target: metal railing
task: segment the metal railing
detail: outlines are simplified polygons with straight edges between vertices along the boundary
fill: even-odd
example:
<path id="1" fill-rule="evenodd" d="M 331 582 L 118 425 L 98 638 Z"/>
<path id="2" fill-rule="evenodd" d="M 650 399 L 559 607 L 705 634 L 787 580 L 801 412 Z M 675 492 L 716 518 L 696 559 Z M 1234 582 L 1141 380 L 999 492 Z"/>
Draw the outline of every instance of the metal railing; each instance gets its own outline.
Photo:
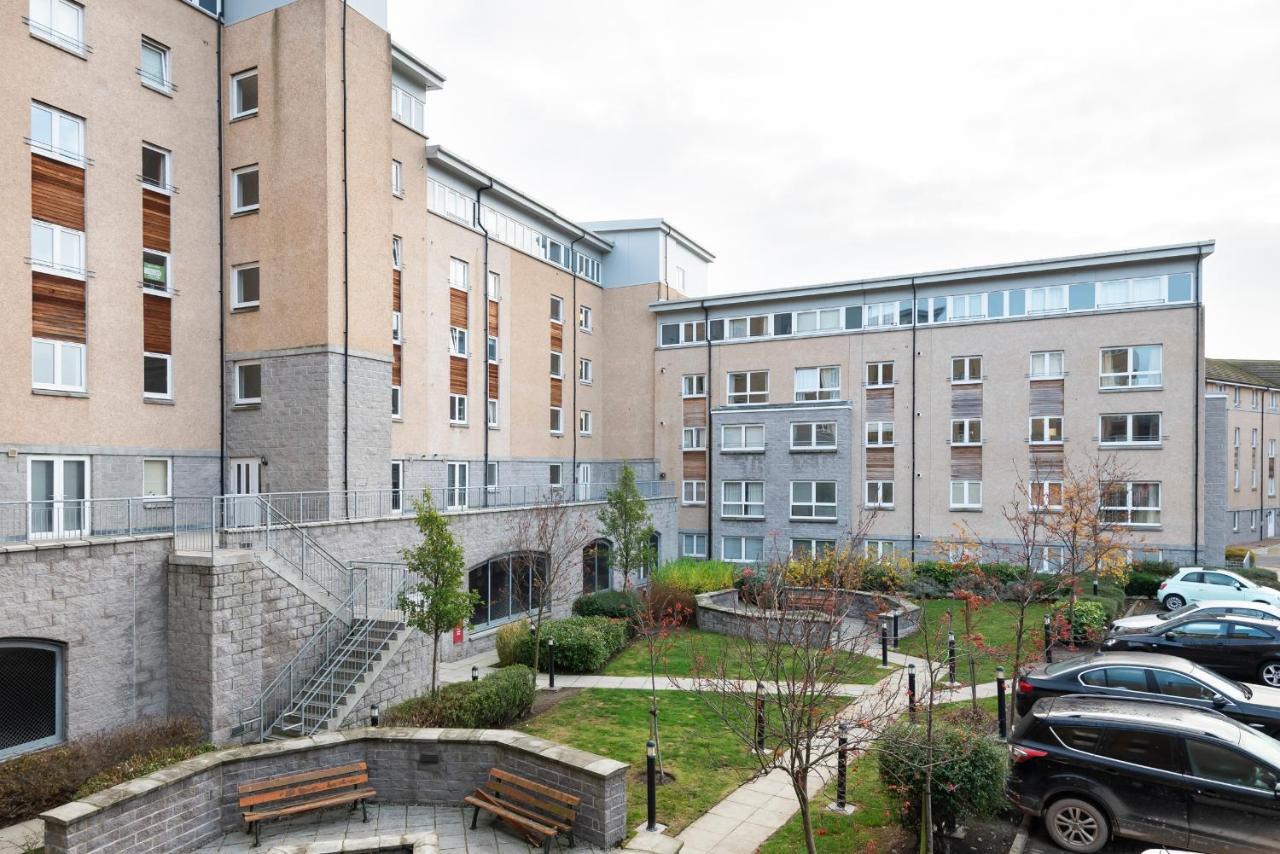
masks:
<path id="1" fill-rule="evenodd" d="M 82 499 L 54 501 L 0 502 L 0 543 L 79 540 L 94 537 L 129 536 L 151 534 L 171 534 L 175 527 L 176 500 L 167 498 L 135 497 L 130 498 Z"/>

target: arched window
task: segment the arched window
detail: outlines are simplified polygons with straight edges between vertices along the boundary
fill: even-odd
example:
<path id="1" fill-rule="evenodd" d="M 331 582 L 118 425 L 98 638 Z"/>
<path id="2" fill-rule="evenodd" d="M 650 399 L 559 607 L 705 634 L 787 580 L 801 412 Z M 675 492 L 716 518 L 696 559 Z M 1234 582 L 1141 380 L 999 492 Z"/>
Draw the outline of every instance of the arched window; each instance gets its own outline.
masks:
<path id="1" fill-rule="evenodd" d="M 543 593 L 547 576 L 547 557 L 543 553 L 517 552 L 494 557 L 472 568 L 468 575 L 468 589 L 479 593 L 479 600 L 471 621 L 474 627 L 485 626 L 523 617 L 536 608 L 538 599 Z"/>
<path id="2" fill-rule="evenodd" d="M 0 639 L 0 755 L 0 759 L 61 742 L 65 739 L 64 706 L 64 648 L 60 644 L 24 639 Z"/>
<path id="3" fill-rule="evenodd" d="M 599 539 L 586 546 L 583 550 L 583 585 L 582 590 L 584 594 L 610 589 L 611 585 L 610 554 L 610 543 L 604 539 Z"/>

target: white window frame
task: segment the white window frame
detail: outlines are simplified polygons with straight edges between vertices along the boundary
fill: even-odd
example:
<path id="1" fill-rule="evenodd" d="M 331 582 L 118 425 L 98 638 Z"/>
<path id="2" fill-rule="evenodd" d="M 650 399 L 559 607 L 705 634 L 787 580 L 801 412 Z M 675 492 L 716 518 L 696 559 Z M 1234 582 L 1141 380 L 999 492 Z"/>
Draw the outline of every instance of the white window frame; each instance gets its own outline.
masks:
<path id="1" fill-rule="evenodd" d="M 1099 362 L 1099 388 L 1104 389 L 1139 390 L 1158 389 L 1163 386 L 1163 344 L 1153 345 L 1133 345 L 1101 348 Z M 1133 369 L 1135 351 L 1140 349 L 1154 349 L 1159 357 L 1159 370 L 1138 371 Z M 1127 351 L 1126 362 L 1130 367 L 1128 371 L 1117 373 L 1104 373 L 1106 353 L 1119 351 Z M 1154 377 L 1156 381 L 1152 383 L 1141 383 L 1135 381 L 1145 377 Z M 1115 383 L 1115 378 L 1125 378 L 1124 383 Z M 1237 407 L 1238 405 L 1238 388 L 1237 390 Z"/>
<path id="2" fill-rule="evenodd" d="M 1039 315 L 1065 312 L 1069 310 L 1069 285 L 1052 285 L 1026 289 L 1024 306 L 1027 315 Z M 1040 305 L 1036 306 L 1037 301 Z"/>
<path id="3" fill-rule="evenodd" d="M 951 480 L 949 486 L 949 506 L 951 510 L 982 510 L 982 480 Z M 959 500 L 957 500 L 957 488 L 959 488 Z"/>
<path id="4" fill-rule="evenodd" d="M 591 410 L 580 410 L 579 417 L 579 435 L 586 437 L 592 435 L 593 421 Z"/>
<path id="5" fill-rule="evenodd" d="M 404 125 L 421 134 L 425 134 L 425 103 L 414 94 L 393 83 L 391 87 L 392 119 Z"/>
<path id="6" fill-rule="evenodd" d="M 548 484 L 554 490 L 563 488 L 563 464 L 558 462 L 548 464 Z"/>
<path id="7" fill-rule="evenodd" d="M 1065 440 L 1064 423 L 1064 416 L 1033 416 L 1028 419 L 1028 442 L 1032 445 L 1063 445 Z M 1054 439 L 1047 438 L 1051 435 L 1053 423 L 1057 423 L 1059 439 Z M 1035 435 L 1037 426 L 1041 429 L 1041 439 L 1036 439 Z"/>
<path id="8" fill-rule="evenodd" d="M 261 194 L 261 177 L 259 164 L 252 164 L 232 170 L 231 175 L 232 215 L 245 214 L 260 210 Z M 242 190 L 240 182 L 241 175 L 256 174 L 258 182 L 258 200 L 251 204 L 244 204 L 242 198 Z"/>
<path id="9" fill-rule="evenodd" d="M 474 227 L 475 221 L 475 200 L 433 179 L 428 179 L 428 210 L 462 223 L 470 227 Z"/>
<path id="10" fill-rule="evenodd" d="M 732 519 L 765 519 L 765 482 L 748 480 L 727 480 L 721 482 L 721 518 Z M 732 486 L 739 494 L 738 499 L 731 501 L 728 494 Z M 758 487 L 759 501 L 749 500 L 754 487 Z"/>
<path id="11" fill-rule="evenodd" d="M 756 404 L 768 402 L 770 378 L 768 370 L 756 370 L 752 371 L 735 371 L 726 373 L 726 404 L 731 406 Z M 747 390 L 743 392 L 736 393 L 732 391 L 734 376 L 744 376 Z M 752 378 L 763 374 L 764 380 L 764 387 L 762 391 L 752 391 Z M 758 400 L 752 398 L 763 398 Z"/>
<path id="12" fill-rule="evenodd" d="M 963 419 L 951 419 L 950 443 L 952 447 L 982 446 L 983 442 L 982 434 L 983 430 L 982 418 L 967 418 Z M 957 426 L 960 430 L 960 438 L 957 440 Z"/>
<path id="13" fill-rule="evenodd" d="M 394 460 L 391 463 L 391 472 L 390 509 L 394 512 L 398 513 L 403 511 L 405 490 L 404 483 L 404 461 Z"/>
<path id="14" fill-rule="evenodd" d="M 495 335 L 489 335 L 487 339 L 487 344 L 486 357 L 488 364 L 496 365 L 501 362 L 499 348 L 499 337 Z"/>
<path id="15" fill-rule="evenodd" d="M 700 398 L 706 398 L 706 374 L 686 374 L 682 376 L 682 390 L 681 395 L 683 399 Z"/>
<path id="16" fill-rule="evenodd" d="M 259 111 L 259 105 L 249 108 L 242 108 L 242 99 L 239 84 L 250 78 L 259 78 L 257 67 L 231 75 L 230 80 L 229 98 L 230 104 L 230 120 L 236 120 L 256 116 Z M 258 90 L 258 99 L 260 105 L 261 91 L 260 84 Z"/>
<path id="17" fill-rule="evenodd" d="M 31 223 L 32 234 L 31 249 L 31 265 L 33 269 L 61 277 L 86 280 L 85 257 L 85 232 L 32 218 Z M 35 234 L 37 230 L 47 231 L 50 236 L 52 257 L 47 259 L 37 258 L 35 252 Z M 66 258 L 64 241 L 69 238 L 75 239 L 75 250 Z"/>
<path id="18" fill-rule="evenodd" d="M 866 507 L 882 509 L 894 509 L 894 495 L 895 489 L 893 480 L 875 480 L 869 479 L 864 481 L 864 503 Z M 885 498 L 885 485 L 888 485 L 888 499 Z"/>
<path id="19" fill-rule="evenodd" d="M 1103 493 L 1103 518 L 1107 521 L 1127 527 L 1142 528 L 1154 528 L 1162 525 L 1162 484 L 1157 481 L 1124 481 L 1125 505 L 1108 504 L 1106 500 L 1112 496 L 1110 486 L 1121 486 L 1119 483 L 1110 485 Z M 1154 486 L 1157 499 L 1155 506 L 1136 506 L 1133 502 L 1134 486 Z M 1134 512 L 1155 512 L 1155 521 L 1143 522 L 1132 522 Z M 1125 513 L 1126 519 L 1108 518 L 1108 514 Z"/>
<path id="20" fill-rule="evenodd" d="M 260 404 L 262 400 L 262 363 L 258 361 L 235 362 L 234 375 L 235 405 L 249 405 Z M 243 370 L 254 366 L 258 368 L 259 392 L 257 397 L 248 397 L 244 396 Z"/>
<path id="21" fill-rule="evenodd" d="M 681 533 L 681 556 L 686 557 L 707 558 L 707 534 L 703 533 Z M 700 543 L 701 549 L 697 550 Z"/>
<path id="22" fill-rule="evenodd" d="M 869 329 L 893 327 L 898 326 L 900 306 L 899 300 L 890 302 L 874 303 L 865 305 L 863 315 L 863 329 Z"/>
<path id="23" fill-rule="evenodd" d="M 830 308 L 812 309 L 794 312 L 792 320 L 792 334 L 799 335 L 817 334 L 825 332 L 843 330 L 843 307 Z M 812 328 L 802 330 L 801 326 L 811 321 Z"/>
<path id="24" fill-rule="evenodd" d="M 172 458 L 145 457 L 142 462 L 143 472 L 143 487 L 140 495 L 150 501 L 162 501 L 172 498 Z M 165 493 L 147 493 L 147 469 L 149 463 L 162 463 L 165 467 Z"/>
<path id="25" fill-rule="evenodd" d="M 706 493 L 707 481 L 698 479 L 682 480 L 681 502 L 683 506 L 704 506 L 706 503 Z"/>
<path id="26" fill-rule="evenodd" d="M 724 340 L 742 340 L 747 339 L 769 337 L 771 324 L 771 315 L 762 314 L 725 318 L 723 320 Z"/>
<path id="27" fill-rule="evenodd" d="M 950 381 L 951 385 L 958 385 L 979 384 L 983 382 L 983 365 L 982 356 L 978 355 L 953 357 L 951 361 L 951 372 Z M 961 369 L 957 378 L 957 367 Z"/>
<path id="28" fill-rule="evenodd" d="M 231 271 L 232 282 L 231 287 L 231 310 L 237 310 L 260 307 L 261 294 L 261 271 L 259 262 L 253 262 L 234 266 Z M 251 269 L 258 271 L 258 299 L 246 300 L 242 298 L 243 294 L 241 287 L 241 273 Z"/>
<path id="29" fill-rule="evenodd" d="M 549 376 L 554 379 L 563 379 L 563 352 L 553 350 L 549 352 Z"/>
<path id="30" fill-rule="evenodd" d="M 143 257 L 143 271 L 141 282 L 145 292 L 152 295 L 172 297 L 173 291 L 171 258 L 170 253 L 144 247 L 142 251 Z M 163 268 L 163 287 L 158 287 L 147 278 L 146 271 L 148 263 L 147 259 L 148 255 L 153 256 L 161 262 L 158 266 Z"/>
<path id="31" fill-rule="evenodd" d="M 491 429 L 498 429 L 499 425 L 499 407 L 500 401 L 496 398 L 486 397 L 486 426 Z"/>
<path id="32" fill-rule="evenodd" d="M 465 462 L 447 462 L 447 472 L 445 505 L 447 510 L 466 510 L 469 506 L 469 465 Z"/>
<path id="33" fill-rule="evenodd" d="M 1098 309 L 1137 305 L 1155 305 L 1167 302 L 1167 277 L 1163 275 L 1101 281 L 1095 282 L 1095 305 Z M 1145 299 L 1135 298 L 1139 283 L 1155 283 L 1156 295 Z M 1116 286 L 1122 287 L 1124 291 L 1123 298 L 1118 299 L 1109 296 L 1104 299 L 1104 293 Z"/>
<path id="34" fill-rule="evenodd" d="M 499 462 L 490 460 L 485 463 L 484 478 L 484 485 L 487 493 L 491 495 L 497 494 L 499 483 Z"/>
<path id="35" fill-rule="evenodd" d="M 790 482 L 790 507 L 789 514 L 792 521 L 835 521 L 838 516 L 838 485 L 836 481 L 822 481 L 800 480 Z M 817 491 L 820 484 L 831 484 L 832 498 L 830 502 L 818 501 Z M 797 500 L 797 487 L 807 487 L 810 492 L 808 500 Z M 797 508 L 803 510 L 808 509 L 808 513 L 797 513 Z"/>
<path id="36" fill-rule="evenodd" d="M 403 344 L 403 315 L 401 311 L 392 310 L 392 340 L 393 344 Z"/>
<path id="37" fill-rule="evenodd" d="M 1065 377 L 1065 352 L 1061 350 L 1053 350 L 1049 351 L 1035 351 L 1030 354 L 1029 378 L 1034 380 L 1049 379 L 1061 379 Z M 1056 372 L 1050 371 L 1055 356 L 1058 363 Z M 1037 368 L 1037 360 L 1042 364 L 1038 372 Z"/>
<path id="38" fill-rule="evenodd" d="M 403 395 L 402 386 L 393 384 L 391 387 L 391 416 L 393 420 L 403 420 Z"/>
<path id="39" fill-rule="evenodd" d="M 725 453 L 749 453 L 764 452 L 766 445 L 766 426 L 760 422 L 752 424 L 726 424 L 721 426 L 721 435 L 720 450 Z M 748 430 L 759 430 L 760 440 L 759 444 L 747 444 Z"/>
<path id="40" fill-rule="evenodd" d="M 32 388 L 55 391 L 84 392 L 87 388 L 86 346 L 84 343 L 38 337 L 32 337 Z M 52 347 L 53 355 L 54 378 L 52 383 L 37 382 L 35 376 L 35 357 L 34 350 L 37 345 Z M 79 363 L 80 384 L 74 385 L 65 382 L 67 356 L 73 354 Z"/>
<path id="41" fill-rule="evenodd" d="M 142 36 L 140 44 L 139 65 L 138 72 L 143 86 L 166 95 L 172 94 L 173 90 L 170 63 L 170 48 L 146 36 Z M 159 56 L 161 69 L 160 78 L 156 79 L 153 75 L 144 69 L 143 58 L 148 50 Z"/>
<path id="42" fill-rule="evenodd" d="M 864 541 L 863 548 L 864 557 L 876 562 L 885 560 L 887 558 L 892 559 L 896 554 L 896 547 L 894 542 L 890 540 L 876 539 L 869 539 Z"/>
<path id="43" fill-rule="evenodd" d="M 449 398 L 449 420 L 451 425 L 467 425 L 469 416 L 467 402 L 468 400 L 467 395 L 450 393 Z"/>
<path id="44" fill-rule="evenodd" d="M 834 552 L 837 547 L 837 541 L 832 539 L 816 538 L 793 538 L 789 540 L 791 557 L 820 556 Z M 821 550 L 818 549 L 821 543 Z"/>
<path id="45" fill-rule="evenodd" d="M 60 0 L 48 0 L 47 4 L 43 1 L 40 5 L 48 9 L 48 20 L 43 20 L 44 15 L 35 13 L 44 11 L 33 3 L 28 4 L 29 28 L 31 35 L 43 41 L 81 57 L 85 56 L 88 47 L 84 42 L 84 8 L 81 4 Z M 54 23 L 57 9 L 74 16 L 75 29 L 74 33 L 55 28 Z"/>
<path id="46" fill-rule="evenodd" d="M 764 542 L 763 537 L 745 536 L 721 536 L 721 559 L 727 562 L 752 564 L 764 561 Z M 747 557 L 747 542 L 760 542 L 760 556 L 756 558 Z M 732 541 L 736 544 L 739 557 L 727 557 L 727 544 Z"/>
<path id="47" fill-rule="evenodd" d="M 681 441 L 681 451 L 699 451 L 706 450 L 706 427 L 686 426 L 682 428 Z"/>
<path id="48" fill-rule="evenodd" d="M 789 426 L 790 444 L 790 451 L 826 451 L 837 450 L 838 444 L 837 422 L 831 421 L 807 421 L 805 422 L 791 422 Z M 796 428 L 806 426 L 810 428 L 811 439 L 810 443 L 796 443 Z M 818 443 L 818 437 L 819 427 L 829 427 L 833 440 L 829 443 Z"/>
<path id="49" fill-rule="evenodd" d="M 171 354 L 144 352 L 144 376 L 143 397 L 147 399 L 164 400 L 173 400 L 173 358 Z M 158 359 L 164 361 L 166 368 L 166 390 L 162 392 L 148 392 L 145 387 L 146 363 L 147 359 Z"/>
<path id="50" fill-rule="evenodd" d="M 549 431 L 551 435 L 560 436 L 564 435 L 563 422 L 563 407 L 551 406 L 549 409 Z"/>
<path id="51" fill-rule="evenodd" d="M 451 288 L 465 292 L 469 292 L 469 275 L 470 265 L 465 260 L 450 256 L 449 263 L 448 283 Z"/>
<path id="52" fill-rule="evenodd" d="M 864 445 L 869 448 L 882 447 L 894 447 L 895 443 L 894 437 L 895 421 L 869 421 L 864 423 Z M 888 441 L 884 441 L 886 432 L 890 435 Z"/>
<path id="53" fill-rule="evenodd" d="M 403 199 L 404 195 L 403 170 L 403 162 L 393 158 L 391 162 L 391 188 L 393 196 Z"/>
<path id="54" fill-rule="evenodd" d="M 454 326 L 450 326 L 450 335 L 449 352 L 450 356 L 469 359 L 470 355 L 469 340 L 469 331 L 465 328 Z"/>
<path id="55" fill-rule="evenodd" d="M 34 127 L 29 129 L 33 132 L 27 137 L 32 151 L 44 156 L 79 167 L 86 166 L 85 145 L 85 124 L 84 119 L 40 102 L 31 101 L 31 113 L 39 111 L 49 114 L 50 140 L 48 144 L 35 140 Z M 66 144 L 69 140 L 64 140 L 63 121 L 73 124 L 76 130 L 73 147 Z"/>
<path id="56" fill-rule="evenodd" d="M 1162 444 L 1163 422 L 1162 412 L 1139 412 L 1137 413 L 1104 413 L 1099 415 L 1098 426 L 1098 438 L 1100 446 L 1109 447 L 1155 447 Z M 1134 440 L 1134 418 L 1140 415 L 1153 415 L 1158 419 L 1159 425 L 1156 440 Z M 1109 441 L 1105 438 L 1104 422 L 1108 419 L 1125 418 L 1125 439 Z"/>
<path id="57" fill-rule="evenodd" d="M 593 385 L 593 369 L 592 360 L 584 357 L 579 357 L 579 363 L 578 380 L 583 385 Z"/>
<path id="58" fill-rule="evenodd" d="M 865 366 L 866 388 L 892 388 L 896 382 L 894 378 L 894 361 L 889 361 L 867 362 Z M 886 367 L 890 376 L 886 382 L 884 376 Z M 874 373 L 876 382 L 871 381 Z"/>
<path id="59" fill-rule="evenodd" d="M 394 270 L 403 270 L 403 241 L 401 235 L 392 235 L 392 266 Z"/>
<path id="60" fill-rule="evenodd" d="M 143 151 L 150 151 L 161 156 L 162 172 L 159 185 L 147 178 L 140 168 L 139 179 L 144 187 L 153 191 L 167 195 L 172 195 L 172 153 L 168 150 L 144 141 L 141 146 Z"/>
<path id="61" fill-rule="evenodd" d="M 592 323 L 592 310 L 589 306 L 583 305 L 578 305 L 578 324 L 579 330 L 587 333 L 591 333 L 593 328 Z"/>
<path id="62" fill-rule="evenodd" d="M 841 374 L 839 366 L 830 366 L 796 368 L 794 372 L 794 402 L 834 400 L 839 399 L 841 391 Z M 824 385 L 824 379 L 830 380 L 831 372 L 834 372 L 835 386 Z"/>
<path id="63" fill-rule="evenodd" d="M 497 272 L 491 270 L 488 272 L 486 294 L 488 300 L 496 302 L 501 302 L 501 275 Z"/>
<path id="64" fill-rule="evenodd" d="M 564 314 L 563 309 L 564 305 L 564 301 L 562 297 L 555 295 L 551 295 L 549 302 L 549 316 L 551 321 L 559 324 L 563 324 L 563 318 Z"/>
<path id="65" fill-rule="evenodd" d="M 987 293 L 953 295 L 947 298 L 948 302 L 948 312 L 947 317 L 949 321 L 964 321 L 985 319 L 987 314 Z"/>
<path id="66" fill-rule="evenodd" d="M 1046 479 L 1028 482 L 1027 493 L 1028 508 L 1033 510 L 1052 511 L 1061 510 L 1063 506 L 1062 499 L 1063 480 Z M 1055 489 L 1057 493 L 1057 502 L 1053 501 Z"/>

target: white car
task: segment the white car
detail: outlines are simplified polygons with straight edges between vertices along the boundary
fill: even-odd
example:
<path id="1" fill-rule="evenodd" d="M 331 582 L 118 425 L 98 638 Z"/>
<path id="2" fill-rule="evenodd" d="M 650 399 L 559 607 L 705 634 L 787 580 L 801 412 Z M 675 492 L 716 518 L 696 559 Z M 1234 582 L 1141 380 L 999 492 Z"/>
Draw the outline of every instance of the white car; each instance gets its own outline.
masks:
<path id="1" fill-rule="evenodd" d="M 1187 603 L 1180 608 L 1139 616 L 1121 618 L 1113 621 L 1113 627 L 1118 630 L 1147 630 L 1155 627 L 1168 620 L 1192 615 L 1209 618 L 1227 615 L 1235 615 L 1265 620 L 1272 622 L 1280 622 L 1280 606 L 1255 602 L 1242 602 L 1238 600 L 1206 600 Z"/>
<path id="2" fill-rule="evenodd" d="M 1160 584 L 1156 597 L 1166 610 L 1175 610 L 1189 603 L 1228 600 L 1262 603 L 1280 607 L 1280 590 L 1258 585 L 1234 573 L 1224 570 L 1206 570 L 1201 567 L 1183 567 L 1173 576 Z"/>

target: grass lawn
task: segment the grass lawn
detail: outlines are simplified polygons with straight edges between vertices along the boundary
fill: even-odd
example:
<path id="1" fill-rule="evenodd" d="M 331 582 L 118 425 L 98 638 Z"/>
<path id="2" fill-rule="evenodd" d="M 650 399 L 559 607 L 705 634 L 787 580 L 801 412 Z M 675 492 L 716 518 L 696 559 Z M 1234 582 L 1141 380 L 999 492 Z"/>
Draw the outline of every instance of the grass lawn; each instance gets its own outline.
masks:
<path id="1" fill-rule="evenodd" d="M 826 805 L 835 801 L 836 787 L 833 779 L 812 801 L 812 817 L 818 851 L 827 854 L 846 854 L 866 851 L 874 844 L 877 850 L 889 850 L 894 842 L 904 843 L 910 839 L 898 825 L 889 801 L 882 789 L 877 774 L 875 756 L 868 754 L 859 758 L 849 771 L 846 794 L 848 803 L 859 805 L 859 809 L 850 817 L 827 812 Z M 801 817 L 798 812 L 760 848 L 760 854 L 791 854 L 805 849 Z"/>
<path id="2" fill-rule="evenodd" d="M 678 629 L 663 643 L 668 646 L 659 662 L 660 675 L 681 676 L 693 676 L 696 662 L 701 660 L 703 673 L 717 671 L 720 657 L 725 656 L 727 671 L 746 679 L 750 674 L 747 645 L 740 639 L 725 635 L 693 629 Z M 602 673 L 609 676 L 649 676 L 649 654 L 647 644 L 638 638 L 608 663 Z M 836 653 L 840 658 L 841 681 L 848 683 L 872 684 L 884 677 L 888 671 L 878 669 L 879 659 L 852 653 Z"/>
<path id="3" fill-rule="evenodd" d="M 1013 676 L 1012 665 L 1017 612 L 1014 606 L 999 601 L 978 606 L 973 613 L 973 632 L 977 639 L 976 666 L 979 682 L 994 681 L 996 666 L 1003 665 L 1009 678 Z M 925 601 L 924 608 L 930 627 L 930 651 L 935 662 L 946 662 L 947 613 L 953 614 L 957 645 L 957 681 L 968 683 L 968 665 L 964 647 L 963 616 L 963 603 L 955 600 L 939 599 Z M 1043 616 L 1051 610 L 1049 604 L 1037 603 L 1028 607 L 1024 635 L 1024 659 L 1037 656 L 1043 643 Z M 915 656 L 924 657 L 923 635 L 919 632 L 901 640 L 900 652 Z"/>

